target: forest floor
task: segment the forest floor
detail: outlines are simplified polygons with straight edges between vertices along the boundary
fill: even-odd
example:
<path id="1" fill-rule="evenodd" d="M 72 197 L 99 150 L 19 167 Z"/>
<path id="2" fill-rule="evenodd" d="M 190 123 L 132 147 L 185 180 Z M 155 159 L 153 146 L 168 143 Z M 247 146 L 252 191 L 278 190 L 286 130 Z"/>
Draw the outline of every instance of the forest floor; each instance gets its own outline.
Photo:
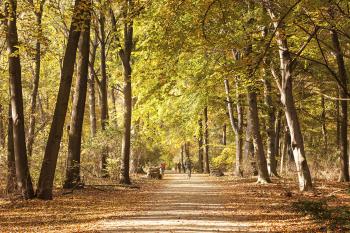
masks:
<path id="1" fill-rule="evenodd" d="M 237 179 L 230 177 L 217 178 L 204 175 L 194 174 L 190 180 L 183 174 L 166 174 L 163 180 L 158 181 L 139 179 L 136 184 L 139 188 L 126 188 L 118 186 L 106 186 L 88 187 L 82 190 L 76 190 L 72 193 L 63 195 L 63 190 L 57 190 L 54 201 L 47 201 L 31 200 L 27 201 L 11 200 L 0 197 L 0 232 L 188 232 L 317 232 L 348 232 L 350 225 L 350 186 L 333 182 L 316 182 L 317 187 L 312 193 L 298 193 L 295 181 L 280 179 L 274 179 L 274 184 L 260 185 L 256 184 L 254 179 Z"/>

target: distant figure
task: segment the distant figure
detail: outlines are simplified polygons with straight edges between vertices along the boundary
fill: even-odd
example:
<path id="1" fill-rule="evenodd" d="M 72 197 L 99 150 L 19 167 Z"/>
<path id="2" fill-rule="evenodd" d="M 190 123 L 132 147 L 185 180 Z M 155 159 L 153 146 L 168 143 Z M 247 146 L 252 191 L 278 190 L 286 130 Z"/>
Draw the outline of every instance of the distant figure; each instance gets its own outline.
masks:
<path id="1" fill-rule="evenodd" d="M 164 171 L 165 171 L 166 164 L 164 162 L 160 164 L 160 167 L 161 175 L 164 175 Z"/>
<path id="2" fill-rule="evenodd" d="M 181 167 L 182 167 L 181 163 L 179 161 L 176 165 L 178 169 L 178 172 L 181 173 L 182 171 Z"/>
<path id="3" fill-rule="evenodd" d="M 192 162 L 188 156 L 185 163 L 185 165 L 187 172 L 189 180 L 191 178 L 192 166 Z"/>

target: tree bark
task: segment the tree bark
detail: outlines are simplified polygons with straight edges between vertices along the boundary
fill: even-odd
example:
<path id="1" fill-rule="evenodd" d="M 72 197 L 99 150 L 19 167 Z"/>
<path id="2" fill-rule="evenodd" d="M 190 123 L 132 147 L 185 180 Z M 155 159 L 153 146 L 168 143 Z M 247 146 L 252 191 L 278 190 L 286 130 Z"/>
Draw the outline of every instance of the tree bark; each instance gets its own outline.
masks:
<path id="1" fill-rule="evenodd" d="M 248 91 L 248 96 L 249 110 L 251 119 L 252 127 L 252 135 L 254 144 L 254 148 L 256 156 L 257 165 L 258 171 L 258 183 L 270 183 L 271 181 L 269 177 L 269 173 L 268 172 L 266 159 L 264 153 L 263 143 L 260 132 L 259 119 L 258 115 L 257 100 L 256 93 L 252 91 Z"/>
<path id="2" fill-rule="evenodd" d="M 224 124 L 222 130 L 222 143 L 225 147 L 227 144 L 227 126 L 228 125 Z"/>
<path id="3" fill-rule="evenodd" d="M 324 144 L 324 148 L 326 152 L 328 149 L 328 139 L 326 123 L 326 115 L 325 100 L 324 96 L 321 96 L 321 106 L 322 110 L 321 114 L 322 128 L 322 132 Z"/>
<path id="4" fill-rule="evenodd" d="M 96 135 L 97 129 L 96 108 L 95 84 L 95 74 L 94 67 L 96 55 L 97 45 L 97 40 L 98 36 L 96 32 L 94 41 L 91 47 L 90 66 L 90 73 L 88 82 L 89 88 L 89 103 L 90 123 L 90 134 L 93 139 Z"/>
<path id="5" fill-rule="evenodd" d="M 35 12 L 36 18 L 36 22 L 38 29 L 38 34 L 39 38 L 36 39 L 35 60 L 35 68 L 33 84 L 32 89 L 30 105 L 31 107 L 28 135 L 27 143 L 28 155 L 30 157 L 32 156 L 33 146 L 35 138 L 35 134 L 36 114 L 37 100 L 39 84 L 40 77 L 41 61 L 41 46 L 40 37 L 42 33 L 42 17 L 43 7 L 43 3 L 44 2 L 40 3 L 40 7 L 39 12 Z"/>
<path id="6" fill-rule="evenodd" d="M 10 94 L 11 98 L 11 114 L 13 126 L 13 140 L 15 159 L 16 171 L 17 185 L 24 199 L 30 199 L 34 197 L 34 193 L 30 174 L 28 165 L 25 135 L 23 104 L 23 100 L 21 70 L 17 29 L 17 17 L 16 13 L 17 7 L 17 2 L 13 0 L 10 0 L 5 3 L 5 8 L 6 16 L 12 20 L 6 20 L 7 28 L 6 37 L 9 56 L 8 60 L 9 62 Z"/>
<path id="7" fill-rule="evenodd" d="M 242 138 L 243 118 L 243 114 L 242 109 L 240 103 L 240 97 L 237 93 L 237 106 L 236 104 L 237 112 L 237 116 L 238 116 L 237 120 L 234 118 L 232 102 L 230 95 L 230 89 L 229 82 L 226 78 L 224 81 L 226 94 L 226 99 L 230 122 L 235 135 L 236 154 L 235 165 L 235 175 L 239 177 L 243 177 L 242 162 L 242 155 L 243 151 L 242 147 L 243 143 Z"/>
<path id="8" fill-rule="evenodd" d="M 101 49 L 100 47 L 101 67 L 101 80 L 100 85 L 101 101 L 100 105 L 101 117 L 101 125 L 102 131 L 105 131 L 107 126 L 108 120 L 108 94 L 107 81 L 106 58 L 106 46 L 105 23 L 105 18 L 104 13 L 101 9 L 100 14 L 99 21 L 101 41 L 100 40 Z M 108 149 L 108 145 L 103 145 L 101 159 L 101 171 L 102 177 L 106 177 L 108 176 L 107 167 Z"/>
<path id="9" fill-rule="evenodd" d="M 275 120 L 274 128 L 275 132 L 275 156 L 279 156 L 280 154 L 280 140 L 281 124 L 281 120 L 282 112 L 280 109 L 277 114 L 277 116 Z"/>
<path id="10" fill-rule="evenodd" d="M 3 114 L 4 110 L 2 104 L 0 104 L 0 146 L 1 148 L 5 148 L 5 133 L 4 118 Z"/>
<path id="11" fill-rule="evenodd" d="M 209 158 L 209 140 L 208 123 L 208 107 L 205 107 L 204 110 L 204 144 L 205 148 L 204 155 L 204 173 L 208 174 L 210 173 Z"/>
<path id="12" fill-rule="evenodd" d="M 272 9 L 272 1 L 266 1 L 269 14 L 274 25 L 276 32 L 276 40 L 279 50 L 280 64 L 281 78 L 281 82 L 277 81 L 277 85 L 279 86 L 281 97 L 281 101 L 284 107 L 288 126 L 290 133 L 291 137 L 293 154 L 297 169 L 299 184 L 299 189 L 302 191 L 310 190 L 312 187 L 312 181 L 310 171 L 308 166 L 304 148 L 304 143 L 301 129 L 300 125 L 293 95 L 293 84 L 292 77 L 293 65 L 287 42 L 287 37 L 284 31 L 279 24 L 279 20 L 276 16 L 274 9 Z"/>
<path id="13" fill-rule="evenodd" d="M 271 93 L 271 85 L 270 81 L 266 75 L 265 74 L 264 81 L 264 94 L 265 104 L 267 111 L 267 125 L 266 129 L 267 135 L 267 161 L 268 171 L 270 176 L 277 176 L 278 178 L 277 169 L 277 164 L 275 150 L 276 146 L 275 141 L 276 136 L 275 127 L 275 121 L 276 119 L 275 114 L 275 110 L 276 110 L 273 104 Z"/>
<path id="14" fill-rule="evenodd" d="M 181 145 L 181 166 L 184 173 L 186 173 L 186 169 L 184 163 L 184 145 Z"/>
<path id="15" fill-rule="evenodd" d="M 7 193 L 13 193 L 16 189 L 17 191 L 16 171 L 15 160 L 14 148 L 13 133 L 13 123 L 11 115 L 11 106 L 9 106 L 8 119 L 8 129 L 7 133 L 8 133 L 7 153 L 7 185 L 6 187 Z"/>
<path id="16" fill-rule="evenodd" d="M 203 161 L 203 156 L 204 152 L 203 147 L 203 124 L 202 119 L 199 119 L 198 122 L 199 129 L 198 142 L 198 168 L 200 173 L 202 173 L 204 172 Z"/>
<path id="17" fill-rule="evenodd" d="M 69 134 L 68 153 L 65 182 L 63 188 L 72 188 L 77 186 L 80 182 L 80 165 L 81 145 L 82 131 L 84 116 L 86 98 L 88 77 L 89 56 L 90 38 L 90 19 L 86 19 L 86 27 L 80 36 L 79 47 L 78 78 L 77 76 L 76 84 L 75 93 L 73 102 L 71 120 Z"/>
<path id="18" fill-rule="evenodd" d="M 72 81 L 72 76 L 74 71 L 74 67 L 79 38 L 80 34 L 79 27 L 85 20 L 83 16 L 89 14 L 90 10 L 88 6 L 90 6 L 89 0 L 76 0 L 73 12 L 72 21 L 69 33 L 67 45 L 62 67 L 61 78 L 53 119 L 46 147 L 43 161 L 38 184 L 37 197 L 41 199 L 48 200 L 52 199 L 52 193 L 54 177 L 60 145 L 66 116 Z"/>
<path id="19" fill-rule="evenodd" d="M 131 144 L 131 130 L 132 108 L 132 81 L 131 77 L 132 71 L 130 62 L 133 43 L 133 22 L 132 17 L 129 21 L 125 20 L 124 26 L 124 48 L 123 48 L 117 35 L 118 35 L 117 24 L 113 10 L 110 7 L 110 13 L 112 29 L 115 34 L 115 39 L 119 48 L 119 56 L 122 62 L 123 68 L 123 75 L 124 79 L 123 90 L 124 97 L 123 108 L 124 111 L 123 116 L 123 128 L 122 149 L 120 177 L 120 183 L 125 184 L 129 184 L 131 183 L 129 175 L 130 150 Z M 130 14 L 132 10 L 133 4 L 132 0 L 125 0 L 126 6 L 124 13 L 124 18 L 126 19 Z"/>
<path id="20" fill-rule="evenodd" d="M 340 100 L 340 173 L 339 182 L 350 182 L 349 171 L 349 164 L 348 143 L 347 139 L 348 121 L 348 104 L 346 100 Z M 346 90 L 339 85 L 339 95 L 340 99 L 347 99 L 347 83 L 348 78 L 345 66 L 345 64 L 337 31 L 334 28 L 331 33 L 332 42 L 336 58 L 338 69 L 338 73 L 339 79 L 342 85 Z"/>

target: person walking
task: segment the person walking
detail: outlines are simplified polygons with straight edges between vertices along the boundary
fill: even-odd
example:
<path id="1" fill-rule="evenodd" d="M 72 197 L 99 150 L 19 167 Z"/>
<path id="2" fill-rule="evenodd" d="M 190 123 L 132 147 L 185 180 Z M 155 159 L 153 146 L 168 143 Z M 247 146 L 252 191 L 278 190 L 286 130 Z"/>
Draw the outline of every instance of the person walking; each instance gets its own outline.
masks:
<path id="1" fill-rule="evenodd" d="M 182 167 L 180 162 L 177 163 L 178 171 L 180 174 L 182 171 Z"/>
<path id="2" fill-rule="evenodd" d="M 185 162 L 185 165 L 188 176 L 188 180 L 189 179 L 191 178 L 192 168 L 192 162 L 190 158 L 188 156 Z"/>

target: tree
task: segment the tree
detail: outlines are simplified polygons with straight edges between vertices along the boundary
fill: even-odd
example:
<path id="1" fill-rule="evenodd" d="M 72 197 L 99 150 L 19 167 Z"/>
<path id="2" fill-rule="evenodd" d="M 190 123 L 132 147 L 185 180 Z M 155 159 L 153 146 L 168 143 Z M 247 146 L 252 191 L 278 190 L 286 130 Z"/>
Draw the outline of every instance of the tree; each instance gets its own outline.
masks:
<path id="1" fill-rule="evenodd" d="M 96 32 L 95 35 L 94 41 L 92 42 L 91 51 L 89 66 L 90 73 L 88 82 L 89 90 L 89 103 L 90 123 L 90 134 L 93 139 L 96 135 L 97 129 L 96 108 L 95 103 L 96 103 L 95 90 L 95 72 L 94 67 L 98 42 L 98 32 Z"/>
<path id="2" fill-rule="evenodd" d="M 350 182 L 349 171 L 349 162 L 347 130 L 348 132 L 348 103 L 346 100 L 348 92 L 347 87 L 348 78 L 344 60 L 343 55 L 340 44 L 337 31 L 334 29 L 332 29 L 331 32 L 332 43 L 334 48 L 338 69 L 338 74 L 340 82 L 339 87 L 339 97 L 344 100 L 339 101 L 341 106 L 340 109 L 340 167 L 340 174 L 339 181 L 344 182 Z"/>
<path id="3" fill-rule="evenodd" d="M 265 75 L 264 80 L 263 79 L 264 85 L 264 100 L 267 111 L 267 124 L 266 128 L 267 136 L 267 159 L 268 171 L 270 176 L 278 176 L 277 171 L 276 150 L 277 145 L 276 144 L 276 139 L 275 123 L 276 119 L 275 112 L 275 108 L 272 101 L 271 90 L 271 84 L 269 79 L 270 78 Z"/>
<path id="4" fill-rule="evenodd" d="M 198 121 L 199 132 L 198 137 L 198 158 L 199 172 L 202 173 L 203 173 L 204 169 L 203 164 L 203 151 L 204 153 L 203 146 L 203 122 L 201 118 Z"/>
<path id="5" fill-rule="evenodd" d="M 8 121 L 8 130 L 7 135 L 8 133 L 7 148 L 7 184 L 6 189 L 7 193 L 12 193 L 17 189 L 16 174 L 15 157 L 14 150 L 13 131 L 13 123 L 11 113 L 11 106 L 9 106 Z"/>
<path id="6" fill-rule="evenodd" d="M 68 153 L 66 173 L 65 182 L 63 186 L 65 188 L 72 188 L 77 186 L 81 182 L 80 177 L 80 162 L 82 130 L 84 117 L 85 104 L 86 100 L 87 88 L 88 76 L 90 36 L 90 14 L 86 20 L 86 24 L 80 36 L 79 45 L 79 51 L 78 72 L 78 76 L 76 81 L 76 85 L 75 92 L 72 109 L 70 128 L 69 132 Z"/>
<path id="7" fill-rule="evenodd" d="M 249 115 L 251 118 L 251 124 L 252 136 L 254 144 L 254 150 L 256 157 L 258 172 L 258 183 L 270 183 L 271 181 L 269 177 L 267 166 L 267 164 L 264 152 L 263 143 L 260 132 L 259 120 L 256 93 L 253 91 L 249 90 L 248 93 L 248 100 L 249 110 L 250 114 Z"/>
<path id="8" fill-rule="evenodd" d="M 242 141 L 243 119 L 243 115 L 242 108 L 241 108 L 239 95 L 237 95 L 238 99 L 237 108 L 237 113 L 238 117 L 237 120 L 234 118 L 232 102 L 230 95 L 230 89 L 229 82 L 226 78 L 224 81 L 226 93 L 226 97 L 227 105 L 231 126 L 235 134 L 236 152 L 236 158 L 235 175 L 241 177 L 243 176 L 243 172 L 241 167 L 242 165 L 242 147 L 243 143 Z"/>
<path id="9" fill-rule="evenodd" d="M 204 144 L 205 148 L 204 155 L 204 173 L 210 173 L 209 158 L 209 140 L 208 123 L 208 108 L 207 105 L 204 109 Z"/>
<path id="10" fill-rule="evenodd" d="M 76 0 L 73 12 L 72 21 L 69 32 L 68 40 L 62 68 L 61 79 L 59 90 L 55 107 L 55 110 L 46 147 L 43 161 L 38 182 L 37 197 L 41 199 L 48 200 L 52 199 L 52 193 L 54 177 L 61 140 L 63 132 L 65 118 L 66 116 L 72 81 L 74 66 L 80 33 L 80 26 L 84 24 L 86 18 L 89 14 L 89 0 Z"/>
<path id="11" fill-rule="evenodd" d="M 115 35 L 115 39 L 118 46 L 119 52 L 119 56 L 123 66 L 123 76 L 124 80 L 123 89 L 124 98 L 123 109 L 123 127 L 122 150 L 122 159 L 120 173 L 120 183 L 125 184 L 131 184 L 129 173 L 130 162 L 131 140 L 131 130 L 132 108 L 132 81 L 131 76 L 132 72 L 131 65 L 131 54 L 133 47 L 133 21 L 132 16 L 133 4 L 132 0 L 125 0 L 124 13 L 123 11 L 124 21 L 124 47 L 121 46 L 119 38 L 117 37 L 118 33 L 117 24 L 115 16 L 111 7 L 110 10 L 110 15 L 111 19 L 112 29 Z"/>
<path id="12" fill-rule="evenodd" d="M 108 94 L 107 79 L 106 56 L 106 42 L 105 23 L 106 19 L 105 18 L 103 9 L 100 10 L 99 21 L 99 26 L 100 34 L 99 32 L 100 38 L 100 51 L 101 73 L 101 79 L 99 87 L 100 87 L 101 99 L 100 107 L 101 117 L 101 125 L 102 131 L 106 131 L 109 116 L 108 115 Z M 108 147 L 104 146 L 102 150 L 101 163 L 101 169 L 102 177 L 106 177 L 108 176 L 107 171 L 107 167 Z M 102 1 L 100 1 L 101 7 L 103 7 Z"/>
<path id="13" fill-rule="evenodd" d="M 7 47 L 9 54 L 9 59 L 8 57 L 9 65 L 10 88 L 11 104 L 11 112 L 13 132 L 13 146 L 15 158 L 16 175 L 17 185 L 20 192 L 24 199 L 30 199 L 34 197 L 34 191 L 28 165 L 25 137 L 24 121 L 23 102 L 21 70 L 21 66 L 19 50 L 19 46 L 17 30 L 17 16 L 16 12 L 17 8 L 17 2 L 13 0 L 10 0 L 5 3 L 7 34 L 6 32 Z"/>
<path id="14" fill-rule="evenodd" d="M 42 20 L 43 10 L 45 2 L 45 0 L 41 0 L 39 4 L 39 9 L 36 9 L 36 7 L 33 1 L 34 0 L 28 0 L 33 8 L 34 13 L 36 18 L 36 24 L 38 32 L 37 34 L 38 38 L 36 39 L 35 52 L 35 65 L 34 78 L 32 87 L 31 100 L 30 107 L 31 105 L 30 120 L 28 134 L 27 144 L 28 152 L 28 156 L 31 157 L 33 148 L 35 129 L 36 120 L 36 116 L 35 116 L 37 104 L 37 100 L 39 85 L 40 76 L 41 62 L 41 44 L 42 24 Z"/>
<path id="15" fill-rule="evenodd" d="M 304 145 L 304 141 L 296 108 L 293 93 L 293 77 L 292 75 L 294 64 L 289 51 L 287 38 L 283 29 L 281 26 L 281 22 L 283 18 L 278 17 L 271 1 L 267 0 L 264 2 L 274 26 L 276 33 L 276 41 L 278 45 L 280 60 L 280 70 L 281 80 L 276 79 L 281 97 L 281 101 L 284 106 L 285 113 L 287 122 L 291 137 L 293 154 L 297 169 L 299 184 L 299 189 L 302 191 L 306 191 L 312 188 L 312 183 L 310 171 L 306 159 Z"/>

